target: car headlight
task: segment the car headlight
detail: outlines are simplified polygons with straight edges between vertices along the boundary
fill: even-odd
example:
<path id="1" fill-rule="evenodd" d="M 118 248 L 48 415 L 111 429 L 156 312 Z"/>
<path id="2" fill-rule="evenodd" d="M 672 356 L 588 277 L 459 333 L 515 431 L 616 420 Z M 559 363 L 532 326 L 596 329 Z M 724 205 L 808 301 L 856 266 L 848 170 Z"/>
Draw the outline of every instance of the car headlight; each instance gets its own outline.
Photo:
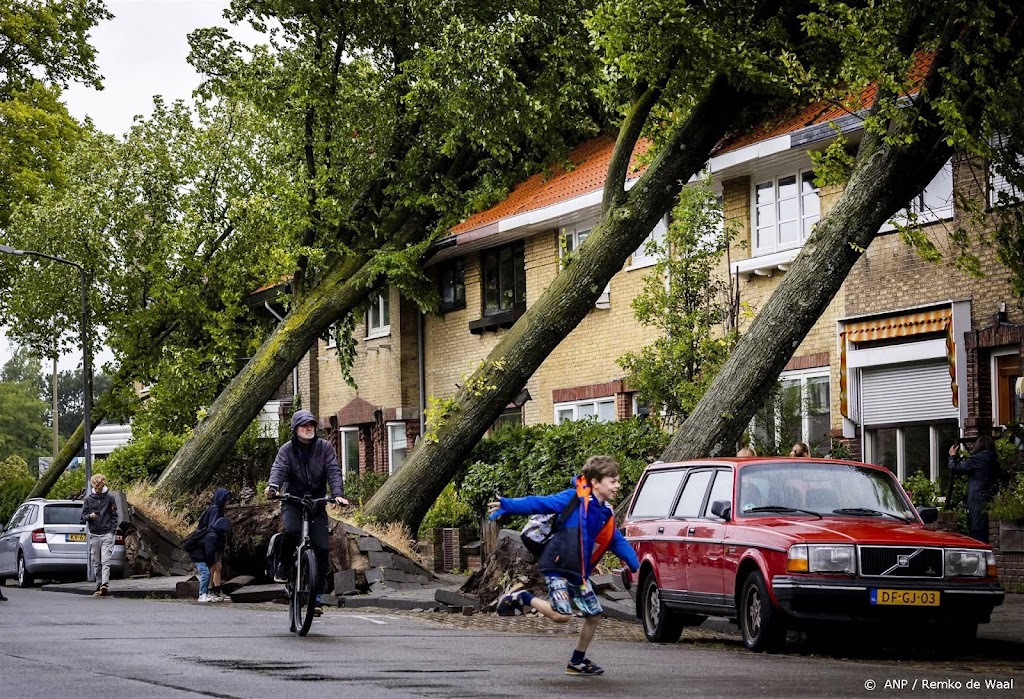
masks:
<path id="1" fill-rule="evenodd" d="M 970 549 L 945 549 L 945 577 L 995 577 L 995 560 L 994 555 L 990 550 Z"/>
<path id="2" fill-rule="evenodd" d="M 855 548 L 851 545 L 815 545 L 800 544 L 790 547 L 787 562 L 787 572 L 796 573 L 839 573 L 854 574 L 856 570 L 855 557 Z"/>

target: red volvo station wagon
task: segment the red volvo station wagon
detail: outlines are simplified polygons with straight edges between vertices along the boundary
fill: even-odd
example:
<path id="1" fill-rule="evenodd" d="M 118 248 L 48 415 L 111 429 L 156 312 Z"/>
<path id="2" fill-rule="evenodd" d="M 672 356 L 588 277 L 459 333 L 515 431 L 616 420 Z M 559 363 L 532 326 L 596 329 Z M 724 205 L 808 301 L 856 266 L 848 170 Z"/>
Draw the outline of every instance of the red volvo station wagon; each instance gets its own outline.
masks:
<path id="1" fill-rule="evenodd" d="M 676 642 L 685 625 L 699 625 L 709 616 L 723 616 L 736 620 L 747 648 L 756 651 L 780 649 L 788 630 L 829 622 L 884 623 L 897 634 L 907 632 L 910 625 L 923 624 L 962 640 L 974 639 L 979 623 L 988 622 L 993 608 L 1003 602 L 1004 593 L 997 580 L 994 556 L 988 545 L 962 535 L 925 529 L 924 524 L 937 518 L 935 507 L 916 510 L 898 480 L 887 469 L 863 463 L 803 458 L 724 458 L 649 465 L 633 495 L 621 529 L 637 553 L 641 566 L 635 581 L 624 571 L 628 584 L 636 583 L 637 613 L 651 642 Z"/>

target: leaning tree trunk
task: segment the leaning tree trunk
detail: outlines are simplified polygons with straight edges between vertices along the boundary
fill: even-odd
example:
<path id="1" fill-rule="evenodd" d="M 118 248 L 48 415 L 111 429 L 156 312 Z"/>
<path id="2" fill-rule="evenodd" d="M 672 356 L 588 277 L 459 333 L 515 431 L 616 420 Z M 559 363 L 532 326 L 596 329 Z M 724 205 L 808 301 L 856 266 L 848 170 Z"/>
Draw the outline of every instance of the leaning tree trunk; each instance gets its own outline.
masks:
<path id="1" fill-rule="evenodd" d="M 329 272 L 325 279 L 293 308 L 242 370 L 221 393 L 210 407 L 206 417 L 198 424 L 189 438 L 175 455 L 156 483 L 156 489 L 163 496 L 172 497 L 201 489 L 205 486 L 223 458 L 313 344 L 332 324 L 350 312 L 370 293 L 374 272 L 367 263 L 368 256 L 352 254 Z"/>
<path id="2" fill-rule="evenodd" d="M 366 515 L 379 520 L 404 522 L 414 532 L 430 506 L 457 471 L 467 454 L 553 349 L 577 326 L 592 308 L 606 284 L 644 240 L 661 216 L 669 209 L 682 184 L 703 167 L 712 148 L 730 128 L 745 125 L 744 119 L 753 120 L 751 106 L 764 103 L 758 96 L 736 91 L 723 76 L 717 78 L 685 124 L 680 128 L 628 193 L 623 188 L 628 163 L 638 133 L 656 96 L 647 94 L 623 124 L 609 168 L 604 210 L 598 224 L 564 270 L 507 333 L 439 415 L 396 474 L 389 478 L 365 506 Z"/>

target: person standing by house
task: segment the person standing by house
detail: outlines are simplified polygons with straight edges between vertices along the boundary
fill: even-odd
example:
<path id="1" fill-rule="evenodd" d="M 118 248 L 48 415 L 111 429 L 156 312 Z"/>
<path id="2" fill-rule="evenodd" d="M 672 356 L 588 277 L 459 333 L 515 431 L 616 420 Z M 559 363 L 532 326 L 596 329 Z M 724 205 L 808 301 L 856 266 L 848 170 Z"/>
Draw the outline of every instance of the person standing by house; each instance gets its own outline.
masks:
<path id="1" fill-rule="evenodd" d="M 203 604 L 228 599 L 224 596 L 216 597 L 210 593 L 211 569 L 213 564 L 222 560 L 227 537 L 233 526 L 228 518 L 223 516 L 215 519 L 212 525 L 208 525 L 197 543 L 188 552 L 197 569 L 199 578 L 199 588 L 198 603 Z"/>
<path id="2" fill-rule="evenodd" d="M 948 466 L 951 473 L 967 473 L 968 485 L 967 503 L 969 536 L 985 543 L 989 542 L 989 518 L 987 510 L 997 488 L 1000 469 L 993 439 L 987 435 L 976 438 L 967 459 L 961 460 L 957 443 L 950 447 Z"/>
<path id="3" fill-rule="evenodd" d="M 757 453 L 753 447 L 749 446 L 745 446 L 738 451 L 736 456 L 741 458 L 756 457 Z"/>
<path id="4" fill-rule="evenodd" d="M 230 493 L 226 488 L 218 487 L 214 493 L 212 505 L 203 513 L 198 522 L 197 528 L 211 527 L 214 522 L 225 516 L 225 508 L 230 498 Z M 209 596 L 212 601 L 224 601 L 228 598 L 222 593 L 222 559 L 223 547 L 220 548 L 214 561 L 209 564 L 212 583 Z"/>
<path id="5" fill-rule="evenodd" d="M 317 420 L 311 412 L 299 409 L 291 419 L 291 439 L 280 447 L 272 467 L 265 495 L 270 498 L 283 491 L 298 497 L 322 497 L 330 485 L 331 495 L 338 505 L 346 506 L 350 503 L 344 497 L 342 474 L 336 453 L 330 443 L 316 436 Z M 281 510 L 284 532 L 284 538 L 274 582 L 287 582 L 288 566 L 293 557 L 301 535 L 302 509 L 298 504 L 282 502 Z M 326 510 L 320 509 L 314 516 L 309 530 L 320 576 L 316 582 L 317 603 L 314 615 L 323 614 L 320 602 L 324 581 L 328 573 L 328 524 Z"/>
<path id="6" fill-rule="evenodd" d="M 802 442 L 798 442 L 792 445 L 790 456 L 792 457 L 805 458 L 810 456 L 810 451 L 808 445 Z"/>
<path id="7" fill-rule="evenodd" d="M 106 479 L 103 474 L 94 474 L 91 479 L 91 492 L 84 500 L 80 521 L 88 526 L 90 535 L 90 556 L 97 583 L 95 596 L 107 596 L 110 571 L 110 560 L 112 556 L 115 535 L 119 522 L 117 503 L 107 487 Z"/>
<path id="8" fill-rule="evenodd" d="M 536 597 L 520 585 L 499 597 L 499 613 L 530 606 L 556 623 L 567 623 L 572 617 L 572 603 L 582 613 L 584 620 L 575 649 L 566 668 L 566 675 L 600 675 L 605 671 L 585 656 L 595 633 L 603 610 L 589 580 L 590 573 L 606 551 L 610 550 L 635 573 L 640 566 L 635 552 L 615 526 L 614 513 L 610 501 L 614 499 L 619 489 L 619 465 L 611 456 L 590 456 L 571 488 L 548 496 L 529 496 L 521 498 L 501 498 L 487 507 L 492 520 L 502 515 L 560 514 L 574 500 L 579 501 L 576 509 L 566 518 L 563 526 L 555 530 L 539 557 L 537 564 L 548 586 L 548 601 Z"/>

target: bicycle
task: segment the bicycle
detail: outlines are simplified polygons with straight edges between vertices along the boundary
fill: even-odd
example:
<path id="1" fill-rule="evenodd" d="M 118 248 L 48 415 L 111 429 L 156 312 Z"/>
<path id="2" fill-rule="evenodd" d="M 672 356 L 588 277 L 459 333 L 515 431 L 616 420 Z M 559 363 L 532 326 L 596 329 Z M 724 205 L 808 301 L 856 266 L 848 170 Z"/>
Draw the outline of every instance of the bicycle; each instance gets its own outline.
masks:
<path id="1" fill-rule="evenodd" d="M 296 547 L 294 559 L 286 586 L 289 602 L 290 631 L 304 637 L 311 627 L 316 603 L 316 588 L 319 574 L 315 553 L 311 545 L 309 532 L 310 524 L 317 508 L 334 500 L 329 497 L 318 498 L 300 497 L 284 493 L 267 499 L 295 503 L 302 507 L 302 525 L 299 543 Z"/>

